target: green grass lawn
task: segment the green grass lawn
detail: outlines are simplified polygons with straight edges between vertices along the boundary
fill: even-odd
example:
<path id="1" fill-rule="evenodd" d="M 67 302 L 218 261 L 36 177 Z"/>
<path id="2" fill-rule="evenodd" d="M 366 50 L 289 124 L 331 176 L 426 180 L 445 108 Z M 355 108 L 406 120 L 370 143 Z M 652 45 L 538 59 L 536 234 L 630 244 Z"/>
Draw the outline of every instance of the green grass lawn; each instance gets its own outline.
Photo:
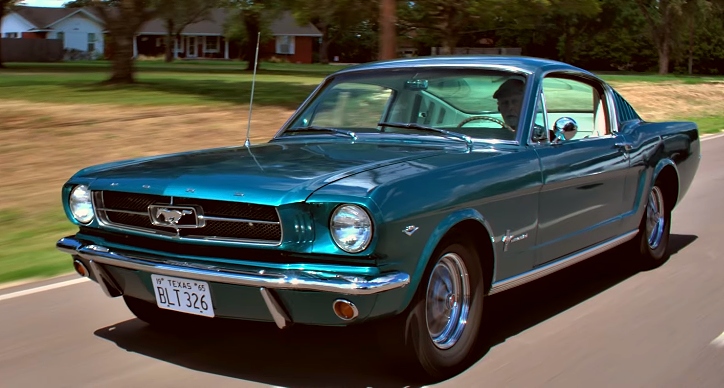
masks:
<path id="1" fill-rule="evenodd" d="M 715 82 L 724 82 L 724 76 L 715 76 L 683 75 L 673 74 L 665 75 L 642 73 L 618 73 L 614 74 L 610 73 L 599 73 L 597 75 L 607 82 L 615 82 L 624 83 L 639 82 L 662 83 L 673 83 L 696 84 Z"/>
<path id="2" fill-rule="evenodd" d="M 14 213 L 7 211 L 0 211 L 0 284 L 22 279 L 48 277 L 73 271 L 70 256 L 55 249 L 55 243 L 60 238 L 73 233 L 77 228 L 66 219 L 62 211 L 49 211 L 41 216 L 27 218 L 20 213 Z"/>
<path id="3" fill-rule="evenodd" d="M 99 83 L 109 76 L 109 63 L 104 61 L 31 64 L 21 63 L 8 63 L 8 69 L 0 70 L 0 106 L 3 99 L 58 103 L 90 104 L 95 103 L 154 106 L 171 105 L 235 105 L 248 103 L 253 73 L 245 70 L 246 63 L 237 61 L 180 61 L 170 64 L 159 61 L 141 61 L 137 63 L 139 84 L 127 86 L 104 86 Z M 55 242 L 60 238 L 77 230 L 65 217 L 59 209 L 49 209 L 44 215 L 26 217 L 21 214 L 0 210 L 0 283 L 32 277 L 50 276 L 72 271 L 70 257 L 56 250 Z M 325 76 L 343 67 L 334 65 L 301 65 L 261 63 L 257 76 L 254 100 L 255 105 L 270 105 L 296 108 Z M 642 74 L 602 74 L 603 79 L 613 82 L 669 82 L 700 83 L 724 80 L 720 77 L 665 76 Z M 698 122 L 702 133 L 717 132 L 724 128 L 724 113 L 714 112 L 711 116 L 671 118 Z"/>
<path id="4" fill-rule="evenodd" d="M 0 99 L 24 100 L 40 102 L 90 104 L 101 103 L 143 106 L 178 105 L 206 105 L 247 104 L 250 98 L 252 73 L 242 70 L 245 66 L 238 63 L 200 64 L 189 65 L 185 63 L 163 64 L 152 62 L 140 62 L 137 77 L 138 83 L 133 85 L 104 85 L 100 83 L 110 75 L 108 63 L 82 62 L 81 63 L 9 64 L 7 70 L 0 71 Z M 256 77 L 254 104 L 259 105 L 271 105 L 296 108 L 321 81 L 325 75 L 340 69 L 340 66 L 325 65 L 299 65 L 292 67 L 287 64 L 263 63 Z"/>

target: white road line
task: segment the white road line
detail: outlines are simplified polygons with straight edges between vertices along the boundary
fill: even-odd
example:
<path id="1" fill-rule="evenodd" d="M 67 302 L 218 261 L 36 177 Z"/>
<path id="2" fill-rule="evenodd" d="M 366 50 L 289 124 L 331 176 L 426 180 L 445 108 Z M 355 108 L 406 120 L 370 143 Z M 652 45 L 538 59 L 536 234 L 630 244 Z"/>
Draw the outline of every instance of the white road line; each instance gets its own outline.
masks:
<path id="1" fill-rule="evenodd" d="M 724 134 L 716 134 L 718 135 L 713 135 L 702 137 L 701 141 L 704 141 L 724 137 Z"/>
<path id="2" fill-rule="evenodd" d="M 48 285 L 15 292 L 3 295 L 0 295 L 0 301 L 11 299 L 32 294 L 46 291 L 73 285 L 81 283 L 90 280 L 87 278 L 82 277 L 80 278 Z"/>
<path id="3" fill-rule="evenodd" d="M 717 347 L 724 347 L 724 332 L 721 334 L 710 343 L 712 345 L 713 345 Z"/>

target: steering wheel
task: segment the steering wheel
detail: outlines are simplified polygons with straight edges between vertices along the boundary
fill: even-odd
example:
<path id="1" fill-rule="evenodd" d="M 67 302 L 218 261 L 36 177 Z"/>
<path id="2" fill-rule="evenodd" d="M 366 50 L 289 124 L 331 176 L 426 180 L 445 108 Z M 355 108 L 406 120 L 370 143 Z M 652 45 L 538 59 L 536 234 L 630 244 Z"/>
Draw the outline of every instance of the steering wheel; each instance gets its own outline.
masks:
<path id="1" fill-rule="evenodd" d="M 477 120 L 484 120 L 493 122 L 498 124 L 503 128 L 510 130 L 511 132 L 515 132 L 515 130 L 503 121 L 499 119 L 493 117 L 487 116 L 473 116 L 468 118 L 467 118 L 460 122 L 457 126 L 457 128 L 460 128 L 465 124 L 472 121 Z"/>

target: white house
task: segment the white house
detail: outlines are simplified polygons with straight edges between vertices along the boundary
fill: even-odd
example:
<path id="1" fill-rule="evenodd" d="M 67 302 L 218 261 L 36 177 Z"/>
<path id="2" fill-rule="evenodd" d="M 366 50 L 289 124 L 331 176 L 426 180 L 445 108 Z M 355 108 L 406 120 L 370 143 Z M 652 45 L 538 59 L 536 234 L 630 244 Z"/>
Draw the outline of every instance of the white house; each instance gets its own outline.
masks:
<path id="1" fill-rule="evenodd" d="M 61 8 L 18 6 L 2 19 L 0 34 L 3 38 L 25 38 L 48 39 L 63 39 L 65 49 L 74 49 L 86 52 L 91 52 L 102 55 L 104 51 L 104 26 L 102 20 L 90 10 L 83 8 Z"/>

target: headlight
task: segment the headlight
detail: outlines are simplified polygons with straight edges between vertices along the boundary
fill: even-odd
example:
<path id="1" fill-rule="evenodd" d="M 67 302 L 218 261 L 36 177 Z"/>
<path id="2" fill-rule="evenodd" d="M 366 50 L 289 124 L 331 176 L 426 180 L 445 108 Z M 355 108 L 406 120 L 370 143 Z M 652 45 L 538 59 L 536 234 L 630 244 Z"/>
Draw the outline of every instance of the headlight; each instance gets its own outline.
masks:
<path id="1" fill-rule="evenodd" d="M 372 222 L 366 211 L 359 206 L 355 205 L 342 205 L 335 209 L 330 220 L 330 232 L 336 244 L 343 250 L 350 253 L 355 253 L 363 251 L 371 241 L 372 235 Z"/>
<path id="2" fill-rule="evenodd" d="M 90 190 L 84 185 L 78 185 L 70 192 L 69 204 L 72 215 L 79 222 L 85 224 L 90 223 L 94 217 L 94 213 Z"/>

